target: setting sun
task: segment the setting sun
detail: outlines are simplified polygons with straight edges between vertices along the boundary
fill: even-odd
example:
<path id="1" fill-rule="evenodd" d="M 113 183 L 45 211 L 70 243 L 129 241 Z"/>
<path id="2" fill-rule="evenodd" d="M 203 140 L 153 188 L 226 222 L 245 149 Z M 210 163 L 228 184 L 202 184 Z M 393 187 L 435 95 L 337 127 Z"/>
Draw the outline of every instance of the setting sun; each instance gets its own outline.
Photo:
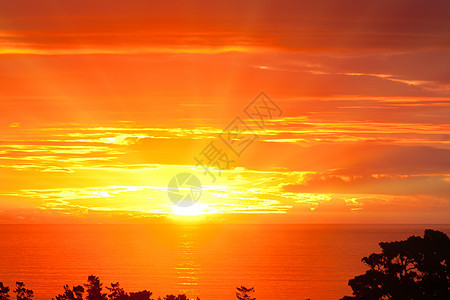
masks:
<path id="1" fill-rule="evenodd" d="M 183 207 L 175 205 L 172 206 L 172 214 L 180 216 L 197 216 L 201 215 L 205 213 L 204 208 L 204 206 L 198 203 L 191 206 L 185 207 Z"/>

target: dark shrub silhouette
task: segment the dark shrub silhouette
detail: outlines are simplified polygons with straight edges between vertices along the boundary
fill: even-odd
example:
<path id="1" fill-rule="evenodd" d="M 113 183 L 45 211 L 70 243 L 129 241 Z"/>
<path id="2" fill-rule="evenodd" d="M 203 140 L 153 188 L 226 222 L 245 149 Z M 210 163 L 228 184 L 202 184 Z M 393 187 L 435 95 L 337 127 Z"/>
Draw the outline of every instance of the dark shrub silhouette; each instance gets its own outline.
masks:
<path id="1" fill-rule="evenodd" d="M 103 285 L 100 281 L 99 277 L 92 275 L 88 277 L 88 282 L 89 283 L 85 284 L 87 294 L 85 299 L 88 300 L 154 300 L 150 297 L 152 296 L 152 292 L 145 290 L 136 292 L 132 292 L 128 293 L 122 288 L 120 286 L 119 282 L 113 283 L 105 287 L 109 293 L 102 293 L 102 285 Z M 57 296 L 55 300 L 83 300 L 84 287 L 80 286 L 75 286 L 72 291 L 67 284 L 64 287 L 64 293 Z M 183 294 L 178 296 L 172 295 L 168 295 L 163 299 L 176 300 L 188 300 L 188 297 Z M 198 297 L 197 300 L 201 300 Z M 161 300 L 160 296 L 158 299 Z"/>
<path id="2" fill-rule="evenodd" d="M 115 283 L 111 283 L 111 287 L 106 287 L 107 290 L 109 290 L 108 298 L 111 300 L 128 300 L 129 298 L 128 294 L 125 292 L 123 288 L 120 288 L 119 283 L 119 282 Z"/>
<path id="3" fill-rule="evenodd" d="M 65 285 L 64 288 L 64 293 L 57 296 L 56 295 L 56 300 L 83 300 L 83 298 L 84 288 L 81 286 L 80 285 L 76 286 L 73 287 L 73 290 L 70 289 L 68 285 Z"/>
<path id="4" fill-rule="evenodd" d="M 153 293 L 146 290 L 143 291 L 135 292 L 130 292 L 129 298 L 127 299 L 134 300 L 153 300 L 150 298 L 152 294 Z"/>
<path id="5" fill-rule="evenodd" d="M 358 299 L 370 300 L 375 299 L 413 299 L 417 300 L 428 299 L 450 299 L 450 240 L 448 236 L 440 231 L 426 230 L 423 237 L 412 236 L 403 241 L 389 242 L 383 242 L 379 244 L 383 253 L 374 253 L 361 260 L 370 267 L 365 274 L 357 276 L 348 282 L 353 290 L 353 296 L 346 296 L 341 300 Z"/>
<path id="6" fill-rule="evenodd" d="M 243 286 L 239 287 L 237 287 L 235 288 L 239 291 L 236 292 L 236 297 L 240 300 L 256 300 L 256 298 L 253 298 L 251 295 L 255 292 L 254 287 L 250 288 L 247 288 Z"/>
<path id="7" fill-rule="evenodd" d="M 74 299 L 77 300 L 81 300 L 83 299 L 84 289 L 81 285 L 77 285 L 79 286 L 74 286 L 73 289 Z"/>
<path id="8" fill-rule="evenodd" d="M 3 282 L 0 282 L 0 300 L 9 300 L 10 298 L 9 294 L 10 288 L 6 286 L 3 285 Z"/>
<path id="9" fill-rule="evenodd" d="M 92 275 L 88 277 L 88 284 L 85 284 L 87 295 L 87 300 L 106 300 L 106 294 L 102 292 L 102 284 L 99 279 L 100 278 Z"/>
<path id="10" fill-rule="evenodd" d="M 100 281 L 99 277 L 92 275 L 88 277 L 88 283 L 85 285 L 87 294 L 85 300 L 152 300 L 152 292 L 146 290 L 128 293 L 122 288 L 120 286 L 119 282 L 110 284 L 110 287 L 106 287 L 110 294 L 102 293 L 102 284 Z M 85 290 L 82 285 L 74 286 L 72 290 L 68 285 L 64 285 L 64 293 L 58 295 L 51 300 L 83 300 Z M 24 282 L 16 282 L 17 289 L 13 292 L 17 294 L 17 300 L 32 300 L 33 296 L 33 291 L 25 288 Z M 0 281 L 0 300 L 10 300 L 10 296 L 9 294 L 10 288 L 6 286 Z M 188 297 L 184 294 L 179 294 L 178 296 L 172 295 L 167 295 L 163 300 L 188 300 Z M 197 296 L 196 300 L 201 300 Z M 158 299 L 161 300 L 160 296 Z"/>
<path id="11" fill-rule="evenodd" d="M 153 300 L 150 298 L 153 293 L 146 290 L 135 292 L 130 292 L 129 294 L 122 288 L 120 286 L 119 282 L 110 284 L 110 287 L 106 286 L 106 289 L 109 291 L 108 296 L 106 293 L 102 293 L 102 284 L 99 278 L 92 275 L 88 277 L 88 284 L 85 284 L 87 293 L 86 300 L 94 299 L 97 300 Z M 55 300 L 83 300 L 84 287 L 80 286 L 75 286 L 72 291 L 67 284 L 64 287 L 64 293 L 57 296 Z"/>
<path id="12" fill-rule="evenodd" d="M 164 297 L 164 300 L 186 300 L 188 299 L 186 295 L 185 294 L 181 294 L 177 296 L 173 295 L 168 295 Z"/>
<path id="13" fill-rule="evenodd" d="M 25 288 L 25 284 L 22 282 L 16 282 L 16 288 L 14 291 L 15 294 L 16 292 L 16 299 L 19 300 L 31 300 L 33 297 L 33 291 Z"/>
<path id="14" fill-rule="evenodd" d="M 124 291 L 124 289 L 119 287 L 119 282 L 115 283 L 111 283 L 111 287 L 106 287 L 110 292 L 107 297 L 111 300 L 151 300 L 150 298 L 152 294 L 153 293 L 146 290 L 137 292 L 132 292 L 128 293 Z"/>

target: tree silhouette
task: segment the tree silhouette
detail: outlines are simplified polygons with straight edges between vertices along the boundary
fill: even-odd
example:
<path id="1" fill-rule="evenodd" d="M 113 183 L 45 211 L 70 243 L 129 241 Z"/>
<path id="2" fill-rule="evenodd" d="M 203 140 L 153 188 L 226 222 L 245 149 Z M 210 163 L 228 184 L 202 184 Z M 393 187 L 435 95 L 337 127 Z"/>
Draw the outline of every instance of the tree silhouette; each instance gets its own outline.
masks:
<path id="1" fill-rule="evenodd" d="M 22 282 L 16 282 L 16 288 L 14 291 L 15 294 L 16 292 L 16 299 L 19 300 L 31 300 L 33 297 L 33 291 L 25 288 L 25 284 Z"/>
<path id="2" fill-rule="evenodd" d="M 186 295 L 184 294 L 179 294 L 178 296 L 172 295 L 166 295 L 164 298 L 164 300 L 186 300 L 188 299 Z"/>
<path id="3" fill-rule="evenodd" d="M 70 289 L 68 285 L 65 285 L 64 288 L 64 293 L 57 296 L 56 295 L 56 300 L 83 300 L 83 298 L 84 288 L 81 286 L 80 285 L 76 286 L 73 287 L 73 290 Z"/>
<path id="4" fill-rule="evenodd" d="M 146 290 L 142 290 L 144 291 L 134 292 L 130 292 L 129 299 L 132 300 L 151 300 L 150 298 L 152 294 L 153 293 Z"/>
<path id="5" fill-rule="evenodd" d="M 417 300 L 432 299 L 450 299 L 450 238 L 442 232 L 427 229 L 423 237 L 412 236 L 403 241 L 379 243 L 383 253 L 374 253 L 361 260 L 370 267 L 365 274 L 357 276 L 348 282 L 353 290 L 353 296 L 345 296 L 342 300 L 357 299 L 413 299 Z"/>
<path id="6" fill-rule="evenodd" d="M 88 284 L 85 284 L 86 289 L 87 293 L 87 300 L 106 300 L 106 294 L 102 292 L 102 283 L 100 283 L 99 277 L 93 276 L 95 275 L 90 275 L 88 278 Z"/>
<path id="7" fill-rule="evenodd" d="M 254 293 L 254 287 L 253 287 L 249 289 L 243 286 L 239 287 L 236 287 L 237 290 L 236 295 L 239 300 L 256 300 L 256 298 L 254 298 L 250 295 Z"/>
<path id="8" fill-rule="evenodd" d="M 92 275 L 88 277 L 88 283 L 84 285 L 87 293 L 85 300 L 152 300 L 152 292 L 146 290 L 128 293 L 122 288 L 120 286 L 119 282 L 110 284 L 110 287 L 106 286 L 106 288 L 110 294 L 102 293 L 102 284 L 97 276 Z M 83 298 L 85 291 L 84 287 L 80 285 L 74 287 L 70 289 L 69 285 L 64 285 L 64 293 L 58 295 L 51 300 L 83 300 Z M 14 291 L 17 295 L 17 300 L 32 300 L 33 296 L 33 291 L 25 288 L 24 282 L 16 282 L 17 287 Z M 10 300 L 9 292 L 11 290 L 1 282 L 0 283 L 0 300 Z M 179 294 L 178 296 L 172 295 L 167 295 L 163 300 L 188 300 L 188 297 L 184 294 Z M 197 296 L 196 300 L 201 300 Z M 157 300 L 161 300 L 160 296 Z"/>
<path id="9" fill-rule="evenodd" d="M 74 296 L 76 300 L 83 300 L 83 298 L 84 288 L 80 285 L 76 286 L 74 286 L 73 289 Z"/>
<path id="10" fill-rule="evenodd" d="M 129 297 L 127 293 L 125 292 L 123 288 L 120 288 L 119 283 L 119 282 L 115 283 L 111 283 L 111 287 L 106 287 L 107 290 L 109 290 L 108 298 L 111 300 L 125 300 L 129 299 Z"/>
<path id="11" fill-rule="evenodd" d="M 9 300 L 10 298 L 9 294 L 10 288 L 6 286 L 4 286 L 3 282 L 0 282 L 0 300 Z"/>

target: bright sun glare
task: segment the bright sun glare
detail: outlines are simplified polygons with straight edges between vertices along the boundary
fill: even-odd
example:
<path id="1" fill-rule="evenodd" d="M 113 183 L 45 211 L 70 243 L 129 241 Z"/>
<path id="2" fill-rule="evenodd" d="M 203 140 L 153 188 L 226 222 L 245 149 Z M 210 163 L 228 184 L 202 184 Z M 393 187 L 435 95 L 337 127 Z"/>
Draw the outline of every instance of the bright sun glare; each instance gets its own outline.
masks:
<path id="1" fill-rule="evenodd" d="M 196 216 L 204 214 L 204 208 L 200 205 L 198 203 L 191 206 L 185 207 L 183 207 L 175 205 L 172 206 L 172 214 L 183 216 Z"/>

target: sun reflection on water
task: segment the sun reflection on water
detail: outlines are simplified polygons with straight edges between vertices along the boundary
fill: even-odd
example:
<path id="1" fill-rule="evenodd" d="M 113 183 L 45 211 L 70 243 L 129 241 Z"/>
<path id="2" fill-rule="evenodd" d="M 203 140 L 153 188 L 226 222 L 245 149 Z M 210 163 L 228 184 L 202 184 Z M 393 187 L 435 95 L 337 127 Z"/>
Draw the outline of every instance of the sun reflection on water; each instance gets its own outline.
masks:
<path id="1" fill-rule="evenodd" d="M 187 227 L 182 229 L 178 234 L 177 239 L 178 243 L 177 245 L 179 249 L 177 252 L 177 263 L 175 268 L 177 276 L 177 285 L 179 285 L 181 291 L 189 296 L 198 295 L 198 287 L 200 269 L 199 258 L 198 242 L 196 239 L 196 233 L 194 228 Z"/>

